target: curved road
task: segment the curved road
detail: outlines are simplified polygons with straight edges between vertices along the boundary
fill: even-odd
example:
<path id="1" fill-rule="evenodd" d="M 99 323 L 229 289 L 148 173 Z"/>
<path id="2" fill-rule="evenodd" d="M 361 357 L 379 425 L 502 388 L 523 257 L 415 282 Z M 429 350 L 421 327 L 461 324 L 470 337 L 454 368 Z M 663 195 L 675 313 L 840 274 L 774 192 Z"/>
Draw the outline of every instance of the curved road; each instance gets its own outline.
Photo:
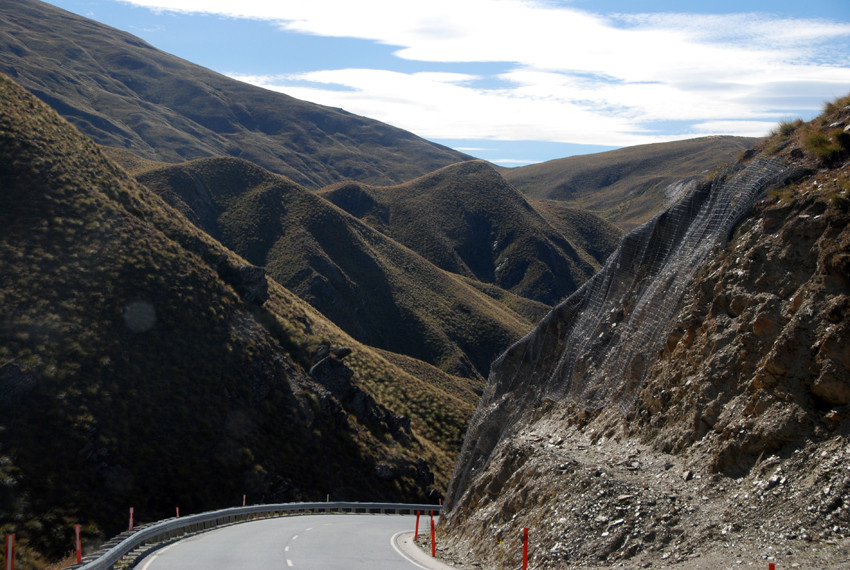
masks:
<path id="1" fill-rule="evenodd" d="M 302 515 L 259 520 L 225 527 L 181 540 L 151 554 L 140 561 L 136 567 L 142 570 L 173 570 L 255 569 L 259 570 L 295 568 L 312 569 L 392 569 L 437 568 L 428 561 L 423 565 L 402 552 L 396 544 L 396 535 L 414 532 L 417 517 L 407 515 L 356 514 L 337 515 Z M 420 518 L 420 532 L 430 532 L 430 519 L 425 515 Z"/>

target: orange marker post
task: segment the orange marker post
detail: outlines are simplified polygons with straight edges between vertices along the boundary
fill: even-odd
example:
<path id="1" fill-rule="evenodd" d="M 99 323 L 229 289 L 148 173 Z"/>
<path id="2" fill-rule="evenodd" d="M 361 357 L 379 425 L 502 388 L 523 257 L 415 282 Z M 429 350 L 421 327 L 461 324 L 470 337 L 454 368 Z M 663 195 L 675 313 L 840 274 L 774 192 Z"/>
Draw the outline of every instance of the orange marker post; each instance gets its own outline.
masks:
<path id="1" fill-rule="evenodd" d="M 5 551 L 4 570 L 14 570 L 15 541 L 15 534 L 7 534 L 5 538 Z"/>
<path id="2" fill-rule="evenodd" d="M 75 537 L 76 557 L 77 563 L 81 563 L 82 559 L 81 534 L 81 525 L 76 523 L 75 528 Z"/>
<path id="3" fill-rule="evenodd" d="M 529 529 L 524 527 L 523 536 L 523 564 L 522 566 L 523 570 L 527 570 L 528 564 L 528 535 Z"/>

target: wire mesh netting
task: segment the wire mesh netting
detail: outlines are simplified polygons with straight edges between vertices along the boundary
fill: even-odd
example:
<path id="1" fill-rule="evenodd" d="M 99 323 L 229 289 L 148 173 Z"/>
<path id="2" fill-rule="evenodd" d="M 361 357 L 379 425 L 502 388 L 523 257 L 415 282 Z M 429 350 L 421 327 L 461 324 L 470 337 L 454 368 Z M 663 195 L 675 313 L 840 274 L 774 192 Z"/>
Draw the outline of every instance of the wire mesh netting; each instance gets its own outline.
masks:
<path id="1" fill-rule="evenodd" d="M 724 245 L 735 226 L 764 191 L 782 177 L 785 169 L 779 160 L 758 159 L 740 171 L 723 173 L 709 182 L 691 184 L 686 190 L 676 189 L 680 200 L 626 236 L 598 274 L 547 315 L 534 330 L 502 354 L 492 365 L 486 388 L 471 422 L 448 492 L 449 509 L 464 491 L 470 474 L 484 467 L 499 441 L 511 433 L 517 421 L 544 400 L 571 401 L 589 410 L 616 404 L 625 414 L 633 404 L 649 370 L 664 345 L 685 292 L 713 249 Z"/>

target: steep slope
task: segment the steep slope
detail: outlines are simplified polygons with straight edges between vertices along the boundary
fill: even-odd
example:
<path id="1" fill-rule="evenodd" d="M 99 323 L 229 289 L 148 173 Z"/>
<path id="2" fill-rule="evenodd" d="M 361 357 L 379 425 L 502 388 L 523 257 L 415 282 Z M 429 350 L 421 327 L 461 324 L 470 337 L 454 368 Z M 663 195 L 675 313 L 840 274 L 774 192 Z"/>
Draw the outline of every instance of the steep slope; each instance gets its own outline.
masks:
<path id="1" fill-rule="evenodd" d="M 672 184 L 703 177 L 720 164 L 735 161 L 740 154 L 756 143 L 758 139 L 725 136 L 700 138 L 675 142 L 635 146 L 608 152 L 564 158 L 502 171 L 503 176 L 529 198 L 561 201 L 570 206 L 590 211 L 626 230 L 630 230 L 647 221 L 676 197 L 681 187 L 669 188 Z"/>
<path id="2" fill-rule="evenodd" d="M 533 565 L 540 567 L 677 565 L 690 568 L 717 568 L 767 559 L 802 567 L 829 567 L 846 563 L 850 516 L 845 504 L 850 488 L 850 419 L 846 409 L 850 401 L 850 265 L 850 96 L 827 107 L 825 115 L 808 124 L 786 124 L 751 157 L 711 183 L 695 187 L 681 202 L 626 238 L 602 271 L 495 362 L 450 485 L 445 523 L 451 555 L 497 566 L 517 564 L 521 528 L 531 528 Z M 689 236 L 704 222 L 718 227 L 712 246 L 700 252 Z M 747 217 L 745 204 L 752 196 L 762 198 Z M 597 284 L 610 289 L 604 296 L 594 294 Z"/>
<path id="3" fill-rule="evenodd" d="M 189 223 L 186 219 L 104 157 L 96 145 L 18 85 L 0 75 L 0 351 L 0 533 L 16 532 L 22 556 L 37 562 L 37 551 L 54 558 L 67 552 L 75 522 L 83 525 L 87 542 L 112 535 L 126 525 L 126 508 L 133 506 L 141 523 L 173 515 L 175 504 L 187 513 L 233 505 L 247 492 L 250 501 L 317 499 L 330 495 L 342 499 L 430 500 L 442 490 L 474 402 L 475 385 L 419 363 L 393 362 L 346 335 L 303 302 Z"/>
<path id="4" fill-rule="evenodd" d="M 550 225 L 570 242 L 584 259 L 598 270 L 615 250 L 624 233 L 613 224 L 586 210 L 565 206 L 563 202 L 548 200 L 528 200 L 531 205 Z"/>
<path id="5" fill-rule="evenodd" d="M 487 373 L 493 357 L 530 329 L 531 323 L 497 300 L 444 271 L 323 199 L 285 178 L 238 159 L 205 159 L 145 172 L 137 179 L 184 212 L 192 221 L 251 262 L 265 267 L 273 278 L 303 298 L 361 342 L 429 362 L 453 374 L 479 378 Z"/>
<path id="6" fill-rule="evenodd" d="M 377 187 L 350 182 L 341 183 L 322 190 L 321 195 L 391 238 L 409 247 L 436 265 L 448 271 L 493 284 L 517 294 L 551 305 L 557 303 L 584 282 L 599 267 L 585 261 L 587 257 L 556 231 L 486 162 L 474 161 L 449 166 L 399 186 Z"/>
<path id="7" fill-rule="evenodd" d="M 210 155 L 236 155 L 285 175 L 312 189 L 343 179 L 355 179 L 371 183 L 388 184 L 401 182 L 469 157 L 427 141 L 402 130 L 337 109 L 320 106 L 238 82 L 162 52 L 135 37 L 36 0 L 0 0 L 0 69 L 49 104 L 99 144 L 123 148 L 150 160 L 177 162 Z"/>

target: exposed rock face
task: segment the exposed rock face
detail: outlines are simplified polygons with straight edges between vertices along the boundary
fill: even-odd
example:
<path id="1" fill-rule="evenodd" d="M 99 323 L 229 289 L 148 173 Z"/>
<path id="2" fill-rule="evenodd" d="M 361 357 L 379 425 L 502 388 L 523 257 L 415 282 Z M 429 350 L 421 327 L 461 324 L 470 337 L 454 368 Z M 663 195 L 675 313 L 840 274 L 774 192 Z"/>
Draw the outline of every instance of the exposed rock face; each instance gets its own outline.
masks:
<path id="1" fill-rule="evenodd" d="M 469 432 L 448 493 L 448 512 L 444 518 L 446 556 L 491 567 L 518 565 L 522 527 L 531 528 L 532 567 L 613 566 L 639 567 L 677 565 L 689 568 L 713 568 L 768 559 L 802 567 L 834 566 L 850 542 L 850 414 L 847 409 L 850 386 L 850 292 L 848 206 L 850 163 L 831 169 L 789 169 L 771 179 L 778 186 L 740 222 L 726 244 L 723 233 L 677 292 L 669 273 L 648 271 L 644 262 L 657 263 L 664 246 L 656 245 L 632 277 L 608 279 L 609 288 L 639 291 L 644 278 L 674 299 L 676 307 L 639 345 L 614 344 L 623 354 L 591 350 L 626 329 L 625 325 L 653 318 L 664 309 L 658 295 L 648 309 L 640 309 L 643 293 L 622 295 L 619 305 L 589 304 L 583 289 L 551 313 L 538 328 L 494 363 L 486 391 Z M 781 154 L 786 163 L 815 166 L 803 151 L 789 143 Z M 585 331 L 584 340 L 572 334 L 591 310 L 601 324 Z M 656 220 L 656 237 L 669 236 L 670 211 Z M 605 383 L 594 383 L 598 370 L 606 371 Z M 636 260 L 620 255 L 621 270 Z M 583 352 L 571 355 L 572 347 L 584 342 Z M 567 363 L 570 374 L 557 375 Z"/>
<path id="2" fill-rule="evenodd" d="M 697 186 L 679 203 L 628 235 L 600 272 L 544 318 L 537 328 L 503 354 L 493 365 L 484 395 L 474 416 L 448 492 L 448 505 L 454 505 L 461 497 L 471 473 L 485 465 L 498 442 L 510 436 L 516 423 L 545 400 L 568 400 L 592 410 L 611 404 L 630 409 L 650 366 L 665 343 L 666 334 L 680 301 L 696 270 L 767 186 L 776 182 L 784 170 L 778 162 L 757 161 L 739 173 Z"/>
<path id="3" fill-rule="evenodd" d="M 404 446 L 409 446 L 412 433 L 410 417 L 396 415 L 379 403 L 370 395 L 352 382 L 354 372 L 340 360 L 351 354 L 351 349 L 347 347 L 331 348 L 326 345 L 320 345 L 317 355 L 322 357 L 309 371 L 310 376 L 329 391 L 360 423 L 382 434 L 387 433 Z"/>
<path id="4" fill-rule="evenodd" d="M 213 265 L 220 277 L 227 283 L 233 287 L 236 292 L 245 302 L 261 306 L 269 299 L 269 287 L 264 267 L 250 265 L 241 265 L 237 267 L 231 266 L 224 256 L 219 256 Z"/>

